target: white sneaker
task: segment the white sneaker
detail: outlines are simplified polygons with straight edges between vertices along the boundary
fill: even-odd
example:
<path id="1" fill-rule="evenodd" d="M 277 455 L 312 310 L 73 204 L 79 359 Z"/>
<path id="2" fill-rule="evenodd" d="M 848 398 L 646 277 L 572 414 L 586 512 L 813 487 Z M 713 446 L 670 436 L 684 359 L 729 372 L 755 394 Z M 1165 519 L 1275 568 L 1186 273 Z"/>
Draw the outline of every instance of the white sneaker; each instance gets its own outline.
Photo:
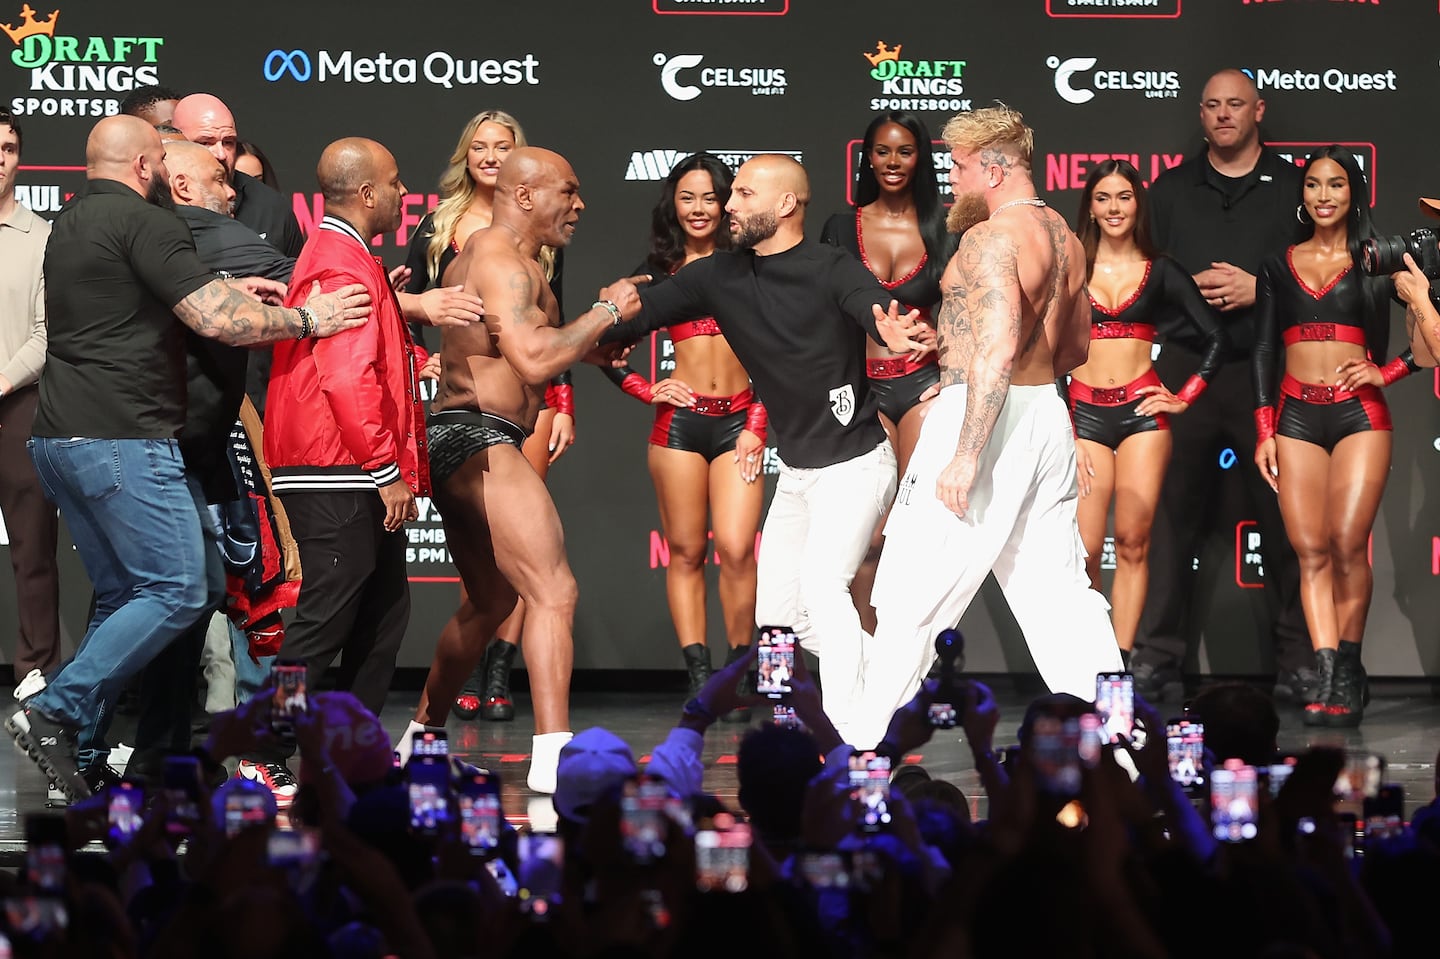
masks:
<path id="1" fill-rule="evenodd" d="M 573 732 L 566 732 L 539 734 L 532 737 L 532 751 L 531 764 L 527 780 L 528 787 L 535 792 L 545 794 L 552 794 L 557 790 L 558 766 L 561 750 L 573 737 Z"/>
<path id="2" fill-rule="evenodd" d="M 39 669 L 33 669 L 16 685 L 13 698 L 22 703 L 45 689 L 47 684 L 45 677 Z"/>
<path id="3" fill-rule="evenodd" d="M 113 768 L 122 773 L 126 770 L 133 754 L 135 748 L 118 742 L 110 751 L 107 763 Z"/>
<path id="4" fill-rule="evenodd" d="M 282 763 L 258 763 L 241 760 L 234 777 L 250 780 L 259 783 L 269 789 L 275 798 L 277 809 L 284 809 L 290 806 L 298 789 L 298 782 L 287 766 Z"/>

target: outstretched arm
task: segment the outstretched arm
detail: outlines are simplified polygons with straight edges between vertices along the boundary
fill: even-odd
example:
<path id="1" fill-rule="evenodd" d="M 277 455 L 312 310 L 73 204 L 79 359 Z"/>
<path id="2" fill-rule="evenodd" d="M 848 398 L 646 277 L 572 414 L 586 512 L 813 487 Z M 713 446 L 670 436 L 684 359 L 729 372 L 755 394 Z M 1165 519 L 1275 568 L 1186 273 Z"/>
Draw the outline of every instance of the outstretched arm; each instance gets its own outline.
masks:
<path id="1" fill-rule="evenodd" d="M 640 307 L 633 282 L 623 280 L 602 290 L 600 299 L 614 302 L 618 314 L 598 304 L 569 324 L 551 327 L 547 314 L 539 307 L 541 278 L 539 272 L 518 259 L 493 258 L 473 266 L 479 294 L 486 308 L 484 320 L 502 355 L 522 379 L 531 386 L 540 386 L 580 360 L 596 346 L 602 334 L 622 319 L 635 315 Z"/>
<path id="2" fill-rule="evenodd" d="M 942 310 L 940 338 L 947 343 L 957 343 L 969 355 L 966 371 L 967 401 L 955 457 L 937 480 L 936 496 L 959 517 L 965 515 L 979 457 L 992 432 L 1007 395 L 1021 330 L 1021 303 L 1016 242 L 991 224 L 983 223 L 970 229 L 962 240 L 956 260 L 963 294 L 963 309 Z"/>

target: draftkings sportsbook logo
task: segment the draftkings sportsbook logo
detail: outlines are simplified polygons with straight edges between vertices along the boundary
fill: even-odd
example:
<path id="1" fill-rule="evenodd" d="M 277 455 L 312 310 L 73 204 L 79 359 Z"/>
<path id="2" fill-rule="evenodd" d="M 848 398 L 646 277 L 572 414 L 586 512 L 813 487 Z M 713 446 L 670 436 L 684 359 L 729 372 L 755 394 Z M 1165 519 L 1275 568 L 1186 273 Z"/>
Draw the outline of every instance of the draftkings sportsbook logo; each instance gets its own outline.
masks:
<path id="1" fill-rule="evenodd" d="M 871 97 L 870 111 L 891 110 L 953 112 L 972 110 L 971 99 L 963 97 L 966 91 L 964 74 L 967 64 L 965 60 L 947 59 L 911 59 L 902 57 L 904 44 L 898 42 L 892 47 L 882 40 L 877 42 L 875 52 L 861 54 L 870 65 L 869 76 L 880 83 L 879 96 Z"/>
<path id="2" fill-rule="evenodd" d="M 680 161 L 699 151 L 666 149 L 652 149 L 632 152 L 624 177 L 625 181 L 663 181 Z M 744 163 L 756 156 L 764 154 L 779 154 L 788 156 L 803 164 L 803 155 L 801 151 L 776 150 L 737 150 L 712 149 L 704 151 L 714 155 L 733 170 L 737 170 Z"/>
<path id="3" fill-rule="evenodd" d="M 159 84 L 158 57 L 165 40 L 159 37 L 117 36 L 76 36 L 58 32 L 60 12 L 57 8 L 41 19 L 27 2 L 22 8 L 17 22 L 0 23 L 0 28 L 16 47 L 9 56 L 14 65 L 28 72 L 31 96 L 15 96 L 10 103 L 11 112 L 17 115 L 95 117 L 119 113 L 119 98 L 93 94 L 126 93 L 138 86 Z M 55 96 L 59 93 L 90 94 L 78 96 Z"/>

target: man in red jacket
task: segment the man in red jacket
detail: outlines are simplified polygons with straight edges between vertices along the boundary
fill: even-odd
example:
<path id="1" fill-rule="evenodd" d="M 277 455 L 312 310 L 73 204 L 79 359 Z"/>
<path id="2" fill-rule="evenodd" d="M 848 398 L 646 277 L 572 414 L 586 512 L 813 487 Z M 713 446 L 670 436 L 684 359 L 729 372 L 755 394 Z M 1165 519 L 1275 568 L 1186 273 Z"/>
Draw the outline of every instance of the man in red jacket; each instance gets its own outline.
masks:
<path id="1" fill-rule="evenodd" d="M 272 486 L 286 508 L 300 554 L 303 580 L 295 616 L 279 655 L 306 663 L 311 689 L 338 654 L 341 658 L 339 684 L 378 716 L 383 706 L 410 613 L 404 522 L 417 518 L 416 496 L 430 493 L 424 419 L 416 372 L 415 347 L 382 263 L 371 254 L 370 239 L 399 227 L 404 189 L 394 156 L 378 142 L 349 137 L 328 145 L 319 162 L 316 175 L 324 197 L 325 216 L 307 241 L 294 269 L 291 289 L 306 292 L 317 280 L 325 292 L 352 283 L 363 283 L 375 306 L 369 321 L 318 348 L 308 339 L 276 344 L 265 416 L 265 451 L 272 470 Z M 243 761 L 238 775 L 267 784 L 282 804 L 295 794 L 295 782 L 278 755 Z"/>

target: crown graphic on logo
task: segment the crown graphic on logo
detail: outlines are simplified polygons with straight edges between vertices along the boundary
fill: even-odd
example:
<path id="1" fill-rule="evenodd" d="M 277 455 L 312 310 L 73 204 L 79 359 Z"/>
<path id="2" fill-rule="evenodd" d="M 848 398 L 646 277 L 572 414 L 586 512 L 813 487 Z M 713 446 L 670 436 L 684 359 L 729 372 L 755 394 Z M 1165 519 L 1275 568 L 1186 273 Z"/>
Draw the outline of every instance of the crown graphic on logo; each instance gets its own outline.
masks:
<path id="1" fill-rule="evenodd" d="M 873 55 L 868 53 L 861 54 L 874 66 L 885 61 L 898 61 L 904 44 L 898 44 L 891 50 L 884 41 L 878 41 L 876 47 L 877 52 Z"/>
<path id="2" fill-rule="evenodd" d="M 19 46 L 28 37 L 34 35 L 42 35 L 53 36 L 58 19 L 58 9 L 52 11 L 47 19 L 43 21 L 36 21 L 35 12 L 27 2 L 22 8 L 21 14 L 22 20 L 21 26 L 17 28 L 8 23 L 0 24 L 0 28 Z"/>

